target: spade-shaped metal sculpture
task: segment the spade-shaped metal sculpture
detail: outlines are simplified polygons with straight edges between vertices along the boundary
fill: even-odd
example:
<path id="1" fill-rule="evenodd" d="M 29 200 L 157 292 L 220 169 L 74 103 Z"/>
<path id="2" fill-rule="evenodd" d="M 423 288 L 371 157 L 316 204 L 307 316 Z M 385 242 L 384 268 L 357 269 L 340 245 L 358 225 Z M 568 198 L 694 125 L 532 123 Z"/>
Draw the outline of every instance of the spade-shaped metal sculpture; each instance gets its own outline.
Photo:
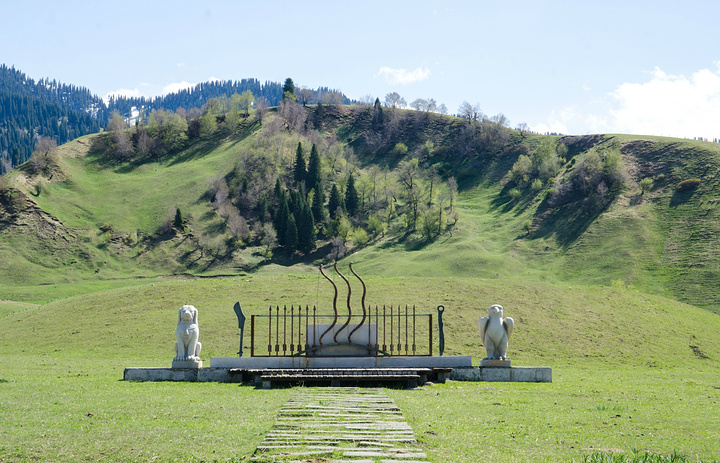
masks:
<path id="1" fill-rule="evenodd" d="M 243 348 L 243 344 L 244 326 L 246 318 L 242 310 L 239 302 L 236 302 L 234 306 L 234 310 L 238 319 L 238 323 L 240 331 L 240 338 L 239 351 L 238 353 L 239 357 L 242 357 Z"/>
<path id="2" fill-rule="evenodd" d="M 438 319 L 439 341 L 439 356 L 443 356 L 445 344 L 444 339 L 444 328 L 442 316 L 445 309 L 443 305 L 439 305 L 437 308 L 438 314 Z"/>

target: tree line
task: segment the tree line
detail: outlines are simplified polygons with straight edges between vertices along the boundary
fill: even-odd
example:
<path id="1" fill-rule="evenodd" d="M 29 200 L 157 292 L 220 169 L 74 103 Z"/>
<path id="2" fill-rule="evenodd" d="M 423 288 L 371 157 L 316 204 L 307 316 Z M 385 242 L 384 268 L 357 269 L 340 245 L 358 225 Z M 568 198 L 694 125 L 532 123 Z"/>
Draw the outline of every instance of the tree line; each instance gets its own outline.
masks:
<path id="1" fill-rule="evenodd" d="M 0 68 L 0 176 L 29 159 L 38 141 L 43 137 L 52 138 L 56 143 L 61 144 L 83 135 L 98 132 L 105 124 L 102 120 L 106 118 L 104 105 L 101 100 L 84 88 L 61 84 L 53 80 L 40 79 L 37 83 L 21 72 L 3 64 Z"/>
<path id="2" fill-rule="evenodd" d="M 51 138 L 60 145 L 80 136 L 99 131 L 108 124 L 114 113 L 119 113 L 125 120 L 132 120 L 134 112 L 141 111 L 143 117 L 148 117 L 153 111 L 196 112 L 214 98 L 226 98 L 249 91 L 258 99 L 263 97 L 268 106 L 276 106 L 283 98 L 283 84 L 266 80 L 263 84 L 256 79 L 243 79 L 239 81 L 217 81 L 200 83 L 191 88 L 154 98 L 113 96 L 106 102 L 86 88 L 60 83 L 53 79 L 42 79 L 35 81 L 13 67 L 1 63 L 0 68 L 0 176 L 29 159 L 41 137 Z M 297 92 L 305 105 L 320 102 L 338 104 L 351 102 L 340 91 L 322 87 L 313 90 L 302 86 Z"/>

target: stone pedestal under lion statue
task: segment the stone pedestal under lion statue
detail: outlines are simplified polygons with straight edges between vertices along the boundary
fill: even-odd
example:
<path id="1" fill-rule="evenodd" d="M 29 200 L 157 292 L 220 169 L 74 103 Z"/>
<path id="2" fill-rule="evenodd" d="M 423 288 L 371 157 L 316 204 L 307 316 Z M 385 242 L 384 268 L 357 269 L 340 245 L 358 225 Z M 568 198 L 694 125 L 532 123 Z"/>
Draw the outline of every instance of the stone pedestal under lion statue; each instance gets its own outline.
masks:
<path id="1" fill-rule="evenodd" d="M 488 311 L 488 317 L 482 317 L 478 322 L 481 340 L 486 349 L 487 355 L 481 362 L 481 366 L 486 367 L 511 367 L 511 362 L 507 356 L 508 342 L 514 328 L 514 320 L 509 317 L 503 318 L 503 307 L 497 304 L 493 304 Z"/>
<path id="2" fill-rule="evenodd" d="M 199 357 L 202 345 L 199 341 L 198 310 L 193 305 L 183 305 L 179 310 L 176 332 L 175 357 L 172 363 L 172 368 L 202 368 L 202 362 Z"/>

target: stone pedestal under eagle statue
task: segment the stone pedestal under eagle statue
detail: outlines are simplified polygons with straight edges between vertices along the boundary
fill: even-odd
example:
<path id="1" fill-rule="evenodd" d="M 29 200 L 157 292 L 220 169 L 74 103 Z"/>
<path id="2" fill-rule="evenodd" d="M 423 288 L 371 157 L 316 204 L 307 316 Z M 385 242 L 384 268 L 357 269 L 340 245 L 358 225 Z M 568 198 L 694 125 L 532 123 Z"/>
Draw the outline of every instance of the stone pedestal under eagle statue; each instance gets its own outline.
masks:
<path id="1" fill-rule="evenodd" d="M 503 307 L 497 304 L 493 304 L 488 311 L 488 317 L 482 317 L 478 322 L 481 340 L 486 349 L 487 355 L 481 362 L 481 366 L 486 367 L 511 367 L 511 362 L 507 356 L 508 342 L 514 328 L 514 320 L 509 317 L 503 317 Z"/>

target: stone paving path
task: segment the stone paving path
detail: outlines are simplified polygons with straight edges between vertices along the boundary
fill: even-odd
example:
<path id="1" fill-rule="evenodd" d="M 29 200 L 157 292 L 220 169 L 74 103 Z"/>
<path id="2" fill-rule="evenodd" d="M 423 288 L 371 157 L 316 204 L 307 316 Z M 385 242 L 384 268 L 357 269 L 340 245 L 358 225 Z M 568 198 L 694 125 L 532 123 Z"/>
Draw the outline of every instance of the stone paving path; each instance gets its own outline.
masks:
<path id="1" fill-rule="evenodd" d="M 255 462 L 270 462 L 277 461 L 292 462 L 414 463 L 427 462 L 426 454 L 419 448 L 412 429 L 405 420 L 400 410 L 382 389 L 352 388 L 297 388 L 290 399 L 282 408 L 273 427 L 250 459 Z"/>

